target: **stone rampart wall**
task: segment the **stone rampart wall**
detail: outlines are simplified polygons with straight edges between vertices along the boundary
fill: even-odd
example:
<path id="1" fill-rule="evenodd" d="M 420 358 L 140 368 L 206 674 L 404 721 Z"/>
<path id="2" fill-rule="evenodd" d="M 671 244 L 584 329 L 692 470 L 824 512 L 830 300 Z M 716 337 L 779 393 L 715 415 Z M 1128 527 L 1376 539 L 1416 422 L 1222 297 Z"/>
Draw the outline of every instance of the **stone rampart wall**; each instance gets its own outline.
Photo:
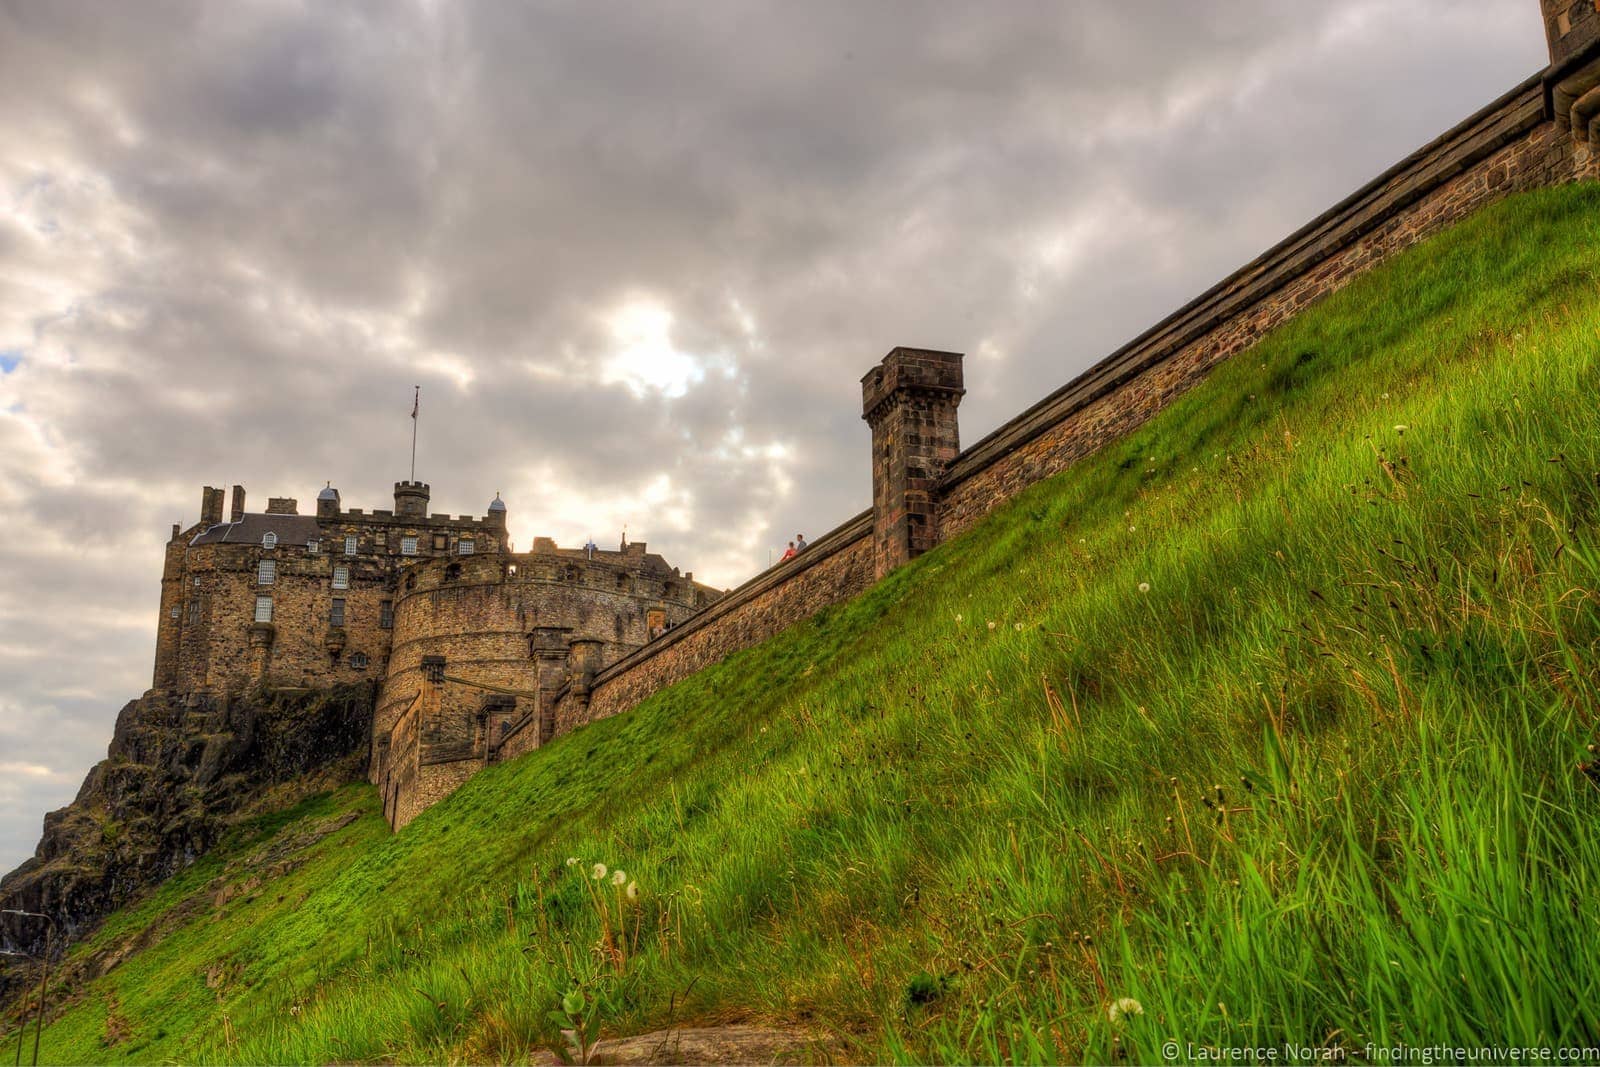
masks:
<path id="1" fill-rule="evenodd" d="M 1519 191 L 1597 175 L 1595 153 L 1575 143 L 1548 119 L 1545 85 L 1536 76 L 1428 144 L 1075 379 L 954 458 L 938 488 L 938 540 L 954 536 L 1018 492 L 1131 431 L 1205 376 L 1211 368 L 1378 262 L 1493 201 Z M 752 580 L 689 621 L 597 674 L 587 704 L 569 690 L 558 704 L 557 733 L 626 710 L 657 691 L 866 588 L 873 581 L 873 517 L 870 511 L 847 522 L 803 555 Z"/>
<path id="2" fill-rule="evenodd" d="M 1332 209 L 956 458 L 941 487 L 940 540 L 956 535 L 1011 496 L 1131 431 L 1197 382 L 1218 362 L 1249 347 L 1267 332 L 1384 259 L 1495 200 L 1515 192 L 1556 184 L 1594 173 L 1593 154 L 1564 136 L 1545 118 L 1543 85 L 1534 77 L 1410 157 Z"/>

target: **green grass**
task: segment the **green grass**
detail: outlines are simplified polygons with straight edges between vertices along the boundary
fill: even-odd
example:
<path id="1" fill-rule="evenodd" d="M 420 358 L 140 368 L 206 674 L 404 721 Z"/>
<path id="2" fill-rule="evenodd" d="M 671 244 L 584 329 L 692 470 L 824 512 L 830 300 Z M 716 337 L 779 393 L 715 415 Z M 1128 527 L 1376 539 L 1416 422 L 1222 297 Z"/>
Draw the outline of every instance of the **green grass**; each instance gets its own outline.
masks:
<path id="1" fill-rule="evenodd" d="M 102 930 L 100 947 L 168 923 L 44 1032 L 51 1061 L 513 1061 L 559 1041 L 552 1012 L 570 988 L 585 990 L 603 1035 L 716 1019 L 797 1021 L 841 1034 L 851 1059 L 905 1061 L 1159 1060 L 1164 1040 L 1203 1045 L 1374 1044 L 1597 1044 L 1600 972 L 1589 957 L 1600 918 L 1600 791 L 1577 767 L 1596 738 L 1600 471 L 1600 188 L 1584 184 L 1507 200 L 1354 283 L 1230 362 L 1135 435 L 1022 495 L 988 520 L 861 595 L 610 720 L 479 776 L 398 835 L 386 836 L 371 793 L 355 786 L 229 845 Z M 306 849 L 304 865 L 215 909 L 215 878 L 247 876 L 246 857 L 344 812 L 358 819 Z M 594 861 L 626 869 L 639 900 L 586 878 Z M 1113 1023 L 1108 1005 L 1135 997 L 1144 1011 Z"/>

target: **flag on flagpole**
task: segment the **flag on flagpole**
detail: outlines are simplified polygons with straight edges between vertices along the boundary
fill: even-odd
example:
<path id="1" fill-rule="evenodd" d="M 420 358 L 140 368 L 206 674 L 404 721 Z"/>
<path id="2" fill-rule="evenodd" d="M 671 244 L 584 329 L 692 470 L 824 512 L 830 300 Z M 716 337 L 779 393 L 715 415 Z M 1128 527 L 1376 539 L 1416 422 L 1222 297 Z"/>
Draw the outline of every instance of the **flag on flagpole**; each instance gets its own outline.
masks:
<path id="1" fill-rule="evenodd" d="M 418 413 L 420 401 L 420 386 L 416 386 L 415 389 L 413 410 L 410 416 L 414 419 L 418 418 Z"/>

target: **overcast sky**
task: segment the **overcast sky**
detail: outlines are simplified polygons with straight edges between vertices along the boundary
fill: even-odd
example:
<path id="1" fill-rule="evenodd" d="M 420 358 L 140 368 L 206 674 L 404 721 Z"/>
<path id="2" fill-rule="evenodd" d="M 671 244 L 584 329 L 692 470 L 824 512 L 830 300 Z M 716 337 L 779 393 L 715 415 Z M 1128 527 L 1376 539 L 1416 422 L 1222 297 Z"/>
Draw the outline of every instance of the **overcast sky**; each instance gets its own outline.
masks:
<path id="1" fill-rule="evenodd" d="M 117 708 L 149 686 L 163 545 L 171 523 L 197 521 L 202 484 L 247 486 L 254 511 L 271 495 L 297 496 L 306 509 L 330 478 L 350 507 L 385 508 L 409 461 L 412 385 L 422 384 L 418 477 L 433 484 L 433 510 L 480 514 L 498 490 L 508 502 L 514 542 L 640 539 L 701 579 L 730 587 L 754 573 L 797 531 L 814 537 L 869 504 L 867 431 L 859 416 L 859 376 L 897 343 L 967 352 L 962 438 L 971 442 L 1544 64 L 1536 0 L 943 3 L 69 3 L 0 3 L 0 581 L 0 872 L 32 853 L 44 811 L 67 802 L 109 741 Z"/>

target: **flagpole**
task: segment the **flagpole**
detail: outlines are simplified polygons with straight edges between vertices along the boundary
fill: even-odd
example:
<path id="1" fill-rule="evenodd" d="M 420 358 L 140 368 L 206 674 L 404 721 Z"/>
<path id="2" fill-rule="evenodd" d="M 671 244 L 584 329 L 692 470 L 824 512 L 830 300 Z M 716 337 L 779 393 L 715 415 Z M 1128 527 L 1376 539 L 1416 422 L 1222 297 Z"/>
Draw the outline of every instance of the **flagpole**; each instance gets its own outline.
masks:
<path id="1" fill-rule="evenodd" d="M 420 385 L 416 385 L 414 396 L 414 406 L 412 414 L 413 422 L 413 441 L 411 455 L 411 467 L 410 480 L 415 483 L 415 466 L 417 435 L 417 425 L 420 400 Z"/>

